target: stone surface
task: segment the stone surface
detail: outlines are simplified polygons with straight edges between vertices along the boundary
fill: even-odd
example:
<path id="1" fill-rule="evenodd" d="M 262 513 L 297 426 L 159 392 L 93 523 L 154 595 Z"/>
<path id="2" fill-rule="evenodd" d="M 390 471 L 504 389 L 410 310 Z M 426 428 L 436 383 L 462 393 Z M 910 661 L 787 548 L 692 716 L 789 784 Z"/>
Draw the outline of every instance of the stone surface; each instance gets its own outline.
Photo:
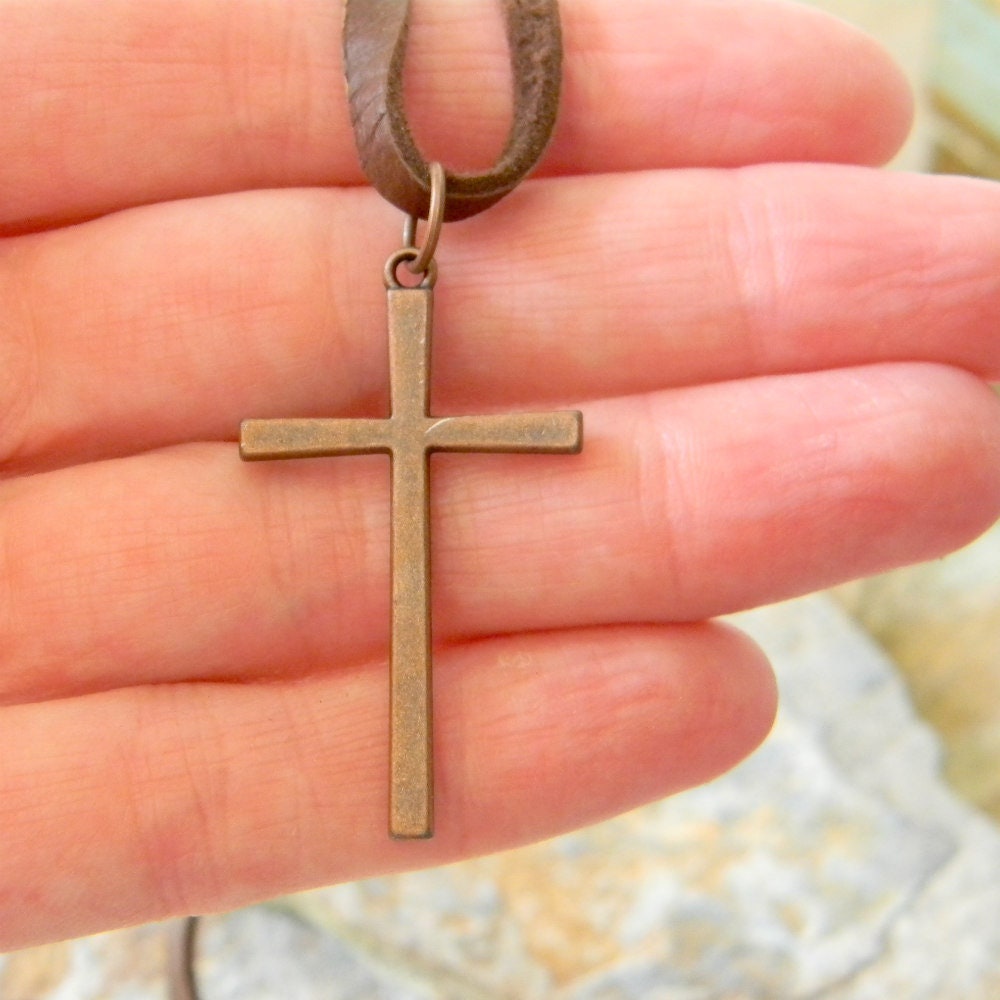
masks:
<path id="1" fill-rule="evenodd" d="M 854 1000 L 994 1000 L 1000 993 L 1000 831 L 953 795 L 939 778 L 940 746 L 932 731 L 917 719 L 892 664 L 830 599 L 816 597 L 744 616 L 741 621 L 769 651 L 780 677 L 784 707 L 773 736 L 754 758 L 715 783 L 586 831 L 540 845 L 438 870 L 335 887 L 207 922 L 202 967 L 206 1000 L 358 1000 L 533 1000 L 729 1000 L 735 998 Z M 160 929 L 142 928 L 0 958 L 0 1000 L 149 1000 L 162 997 Z"/>
<path id="2" fill-rule="evenodd" d="M 945 775 L 960 793 L 1000 821 L 1000 525 L 976 543 L 946 559 L 848 585 L 835 591 L 838 599 L 890 653 L 906 679 L 918 709 L 942 734 L 948 755 Z"/>

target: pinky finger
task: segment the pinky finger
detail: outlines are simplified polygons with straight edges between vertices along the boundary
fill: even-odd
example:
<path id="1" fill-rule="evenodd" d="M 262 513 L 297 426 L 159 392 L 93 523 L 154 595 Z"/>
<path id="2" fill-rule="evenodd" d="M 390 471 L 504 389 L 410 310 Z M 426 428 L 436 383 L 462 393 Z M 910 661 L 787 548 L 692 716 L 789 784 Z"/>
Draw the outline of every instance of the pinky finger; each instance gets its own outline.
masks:
<path id="1" fill-rule="evenodd" d="M 772 723 L 776 694 L 770 669 L 751 641 L 723 625 L 630 626 L 505 637 L 451 647 L 437 657 L 438 836 L 419 843 L 390 842 L 385 833 L 386 801 L 385 671 L 382 664 L 363 665 L 292 682 L 248 684 L 200 683 L 148 686 L 4 709 L 0 735 L 0 826 L 5 863 L 0 870 L 0 951 L 179 914 L 229 909 L 278 894 L 389 871 L 418 868 L 522 844 L 582 826 L 709 779 L 736 764 L 760 742 Z"/>

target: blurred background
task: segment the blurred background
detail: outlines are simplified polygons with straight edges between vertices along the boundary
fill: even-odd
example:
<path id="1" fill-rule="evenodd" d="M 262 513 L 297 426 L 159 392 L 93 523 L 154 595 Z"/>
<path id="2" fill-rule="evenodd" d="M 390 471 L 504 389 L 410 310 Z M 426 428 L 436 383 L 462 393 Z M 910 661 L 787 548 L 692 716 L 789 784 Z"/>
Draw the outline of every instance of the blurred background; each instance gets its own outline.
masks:
<path id="1" fill-rule="evenodd" d="M 821 998 L 831 1000 L 997 1000 L 1000 987 L 1000 531 L 950 558 L 738 618 L 767 649 L 779 673 L 784 707 L 772 738 L 752 760 L 719 782 L 580 833 L 523 850 L 439 870 L 319 891 L 207 921 L 201 963 L 205 1000 L 431 1000 L 549 1000 L 737 1000 L 741 998 Z M 811 0 L 814 4 L 862 26 L 882 40 L 911 75 L 921 100 L 917 128 L 894 168 L 1000 176 L 1000 0 Z M 150 1000 L 163 997 L 163 927 L 145 927 L 0 957 L 0 1000 Z"/>
<path id="2" fill-rule="evenodd" d="M 918 709 L 940 732 L 947 748 L 946 777 L 964 797 L 1000 821 L 1000 539 L 996 530 L 980 542 L 947 561 L 840 588 L 834 595 L 894 658 L 906 678 Z M 858 24 L 883 41 L 909 73 L 920 97 L 916 129 L 894 166 L 903 169 L 966 174 L 1000 179 L 1000 0 L 808 0 L 812 4 Z"/>

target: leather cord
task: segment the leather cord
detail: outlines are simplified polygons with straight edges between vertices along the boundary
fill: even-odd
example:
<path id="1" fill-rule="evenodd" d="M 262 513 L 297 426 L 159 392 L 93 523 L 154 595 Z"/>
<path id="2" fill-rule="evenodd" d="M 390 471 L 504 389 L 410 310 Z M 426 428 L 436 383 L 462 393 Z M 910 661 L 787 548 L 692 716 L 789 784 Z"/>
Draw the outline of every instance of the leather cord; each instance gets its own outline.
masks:
<path id="1" fill-rule="evenodd" d="M 199 921 L 199 917 L 189 917 L 174 921 L 168 928 L 167 947 L 168 952 L 167 967 L 167 991 L 169 1000 L 200 1000 L 194 966 L 197 933 Z"/>
<path id="2" fill-rule="evenodd" d="M 345 0 L 344 63 L 355 136 L 364 173 L 382 196 L 412 217 L 427 218 L 430 189 L 429 165 L 417 148 L 406 118 L 403 96 L 403 70 L 407 41 L 410 0 Z M 514 103 L 513 123 L 504 149 L 493 169 L 482 173 L 446 173 L 446 222 L 467 218 L 493 205 L 516 187 L 537 163 L 549 141 L 557 118 L 561 82 L 562 42 L 557 0 L 502 0 L 513 71 Z"/>

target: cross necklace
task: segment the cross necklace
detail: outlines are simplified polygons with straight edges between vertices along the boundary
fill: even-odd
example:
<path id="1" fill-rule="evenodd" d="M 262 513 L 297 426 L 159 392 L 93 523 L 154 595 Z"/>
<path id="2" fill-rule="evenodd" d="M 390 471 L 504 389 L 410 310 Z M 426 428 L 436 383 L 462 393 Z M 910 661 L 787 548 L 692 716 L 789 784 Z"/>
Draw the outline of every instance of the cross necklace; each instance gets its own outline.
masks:
<path id="1" fill-rule="evenodd" d="M 391 461 L 391 623 L 389 703 L 389 835 L 405 841 L 433 836 L 433 774 L 431 704 L 430 536 L 429 455 L 435 451 L 486 452 L 577 453 L 582 448 L 582 417 L 579 412 L 435 417 L 429 413 L 432 310 L 437 271 L 434 255 L 443 224 L 469 217 L 498 202 L 518 185 L 542 156 L 556 122 L 561 84 L 562 44 L 558 0 L 501 0 L 511 57 L 514 116 L 507 142 L 494 168 L 481 173 L 448 173 L 423 159 L 409 130 L 403 100 L 403 72 L 410 0 L 344 0 L 343 55 L 355 136 L 363 170 L 380 195 L 406 213 L 403 248 L 389 257 L 383 275 L 387 291 L 390 415 L 386 418 L 250 419 L 240 427 L 240 457 L 250 462 L 383 453 Z M 168 990 L 171 1000 L 199 1000 L 195 963 L 198 917 L 176 923 L 169 945 Z M 428 219 L 423 247 L 416 246 L 417 219 Z M 399 279 L 401 267 L 413 276 L 405 283 Z"/>
<path id="2" fill-rule="evenodd" d="M 430 530 L 428 456 L 434 451 L 576 453 L 582 446 L 582 418 L 579 412 L 446 417 L 436 418 L 428 414 L 430 341 L 435 268 L 431 267 L 418 287 L 404 287 L 397 278 L 398 266 L 419 256 L 416 249 L 406 248 L 391 256 L 386 268 L 391 396 L 391 416 L 387 419 L 316 419 L 248 420 L 241 425 L 240 452 L 243 460 L 254 461 L 385 453 L 391 457 L 391 539 L 392 619 L 390 655 L 390 835 L 396 839 L 429 838 L 433 831 L 431 712 Z"/>
<path id="3" fill-rule="evenodd" d="M 391 459 L 391 585 L 389 834 L 396 839 L 428 838 L 433 834 L 433 787 L 431 698 L 430 547 L 429 455 L 436 451 L 481 452 L 577 453 L 582 448 L 582 417 L 579 412 L 435 417 L 428 412 L 433 298 L 437 272 L 434 254 L 443 221 L 470 216 L 495 202 L 515 186 L 542 153 L 555 119 L 561 55 L 557 0 L 504 0 L 515 84 L 515 120 L 505 153 L 494 170 L 484 175 L 447 175 L 439 164 L 425 164 L 413 144 L 401 105 L 402 53 L 405 49 L 408 0 L 347 0 L 345 27 L 345 63 L 362 165 L 379 191 L 408 214 L 403 247 L 389 258 L 383 275 L 387 296 L 391 414 L 388 418 L 245 420 L 241 426 L 240 455 L 246 462 L 383 453 Z M 423 248 L 415 246 L 417 217 L 429 219 Z M 403 265 L 419 282 L 405 285 L 398 276 Z"/>

